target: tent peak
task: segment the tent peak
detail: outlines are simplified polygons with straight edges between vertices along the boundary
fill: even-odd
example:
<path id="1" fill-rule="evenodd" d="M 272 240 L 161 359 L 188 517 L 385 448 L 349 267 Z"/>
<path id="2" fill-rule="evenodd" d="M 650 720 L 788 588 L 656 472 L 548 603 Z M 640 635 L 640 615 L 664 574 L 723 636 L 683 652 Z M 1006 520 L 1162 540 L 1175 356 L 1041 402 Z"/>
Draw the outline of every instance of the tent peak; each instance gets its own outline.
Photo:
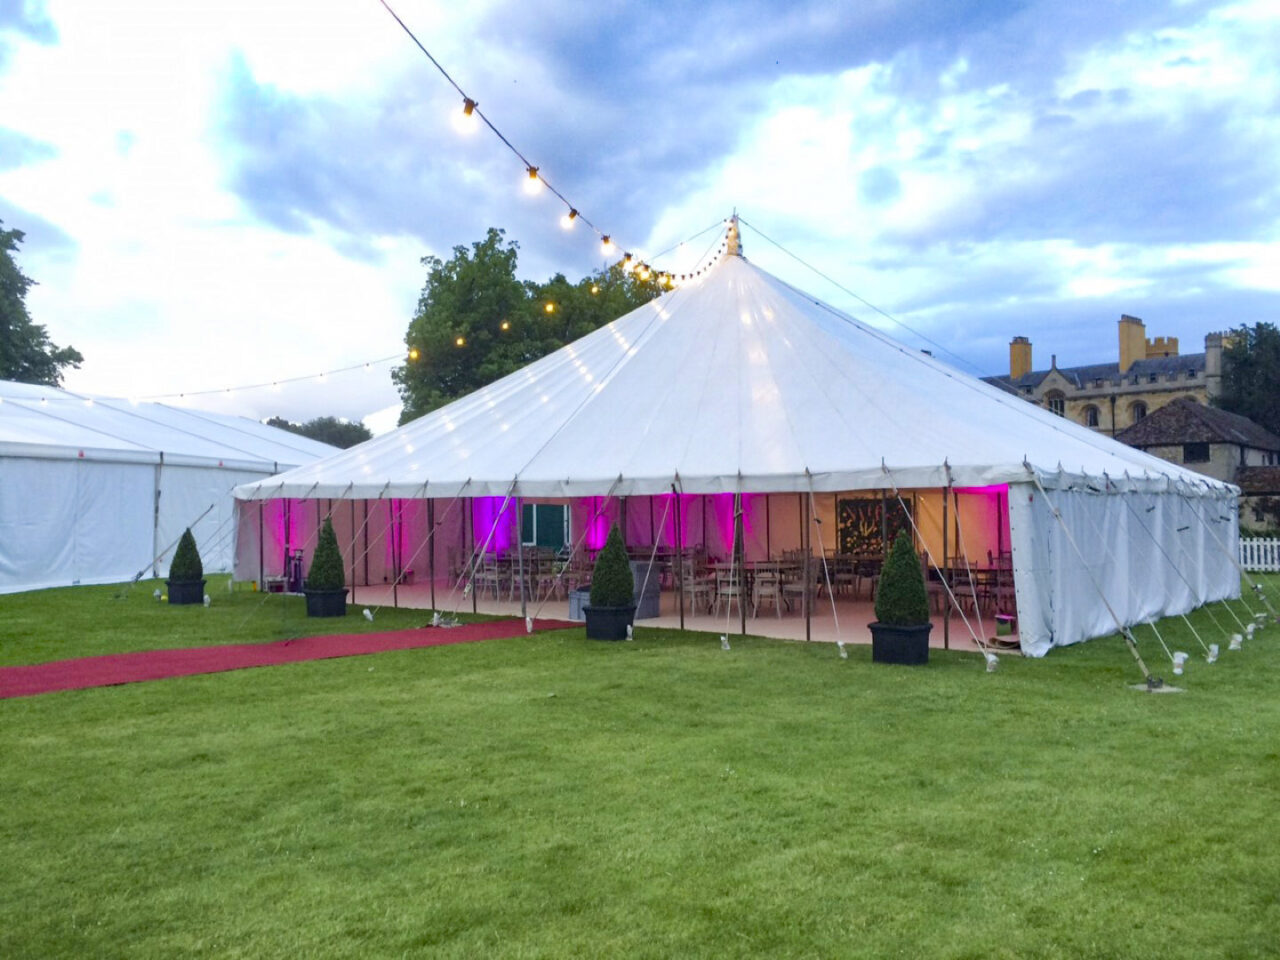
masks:
<path id="1" fill-rule="evenodd" d="M 726 237 L 726 255 L 742 257 L 742 248 L 740 234 L 738 216 L 737 218 L 736 210 L 729 220 Z"/>

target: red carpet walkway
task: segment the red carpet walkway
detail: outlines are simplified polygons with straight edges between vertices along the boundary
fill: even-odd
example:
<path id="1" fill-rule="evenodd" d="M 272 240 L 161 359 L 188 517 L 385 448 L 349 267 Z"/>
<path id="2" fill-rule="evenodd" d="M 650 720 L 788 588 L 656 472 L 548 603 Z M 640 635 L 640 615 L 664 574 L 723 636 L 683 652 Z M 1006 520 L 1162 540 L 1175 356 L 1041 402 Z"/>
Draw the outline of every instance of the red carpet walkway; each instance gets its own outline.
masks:
<path id="1" fill-rule="evenodd" d="M 518 636 L 525 633 L 524 620 L 505 620 L 468 624 L 450 628 L 429 627 L 388 632 L 310 637 L 266 643 L 142 651 L 0 668 L 0 699 L 54 692 L 289 663 Z M 581 623 L 552 620 L 535 620 L 534 631 L 581 627 Z"/>

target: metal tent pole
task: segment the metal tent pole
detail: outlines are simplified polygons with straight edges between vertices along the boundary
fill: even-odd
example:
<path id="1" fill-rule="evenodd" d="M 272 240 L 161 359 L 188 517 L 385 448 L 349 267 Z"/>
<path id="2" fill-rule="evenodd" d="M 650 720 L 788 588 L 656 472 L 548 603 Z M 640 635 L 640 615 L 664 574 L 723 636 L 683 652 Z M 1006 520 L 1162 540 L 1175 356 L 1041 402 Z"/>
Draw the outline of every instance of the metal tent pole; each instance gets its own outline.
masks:
<path id="1" fill-rule="evenodd" d="M 517 576 L 519 580 L 522 618 L 527 618 L 526 581 L 524 570 L 524 548 L 522 524 L 522 498 L 517 497 L 515 501 L 515 511 L 517 519 Z"/>
<path id="2" fill-rule="evenodd" d="M 435 520 L 434 499 L 429 499 L 427 503 L 428 525 L 428 548 L 429 554 L 428 559 L 431 607 L 434 611 L 436 607 L 436 589 L 435 580 L 436 576 L 435 565 Z"/>
<path id="3" fill-rule="evenodd" d="M 940 566 L 940 576 L 944 586 L 944 590 L 950 591 L 947 577 L 949 550 L 949 524 L 948 507 L 952 489 L 949 483 L 943 490 L 942 519 L 942 544 L 943 560 Z M 948 605 L 944 618 L 944 650 L 949 650 L 949 631 L 951 615 L 950 607 Z"/>
<path id="4" fill-rule="evenodd" d="M 804 607 L 805 621 L 805 636 L 806 642 L 811 642 L 811 607 L 810 596 L 811 574 L 811 542 L 808 498 L 800 494 L 801 509 L 803 562 L 802 577 L 802 602 Z"/>
<path id="5" fill-rule="evenodd" d="M 740 629 L 742 635 L 746 635 L 745 592 L 746 583 L 744 529 L 742 510 L 742 496 L 740 491 L 735 494 L 735 551 L 738 557 L 738 581 L 739 587 L 738 596 L 740 612 Z"/>
<path id="6" fill-rule="evenodd" d="M 674 499 L 675 518 L 676 562 L 679 619 L 679 627 L 682 632 L 685 628 L 684 613 L 683 549 L 681 521 L 681 509 L 680 496 L 674 483 L 671 488 Z"/>

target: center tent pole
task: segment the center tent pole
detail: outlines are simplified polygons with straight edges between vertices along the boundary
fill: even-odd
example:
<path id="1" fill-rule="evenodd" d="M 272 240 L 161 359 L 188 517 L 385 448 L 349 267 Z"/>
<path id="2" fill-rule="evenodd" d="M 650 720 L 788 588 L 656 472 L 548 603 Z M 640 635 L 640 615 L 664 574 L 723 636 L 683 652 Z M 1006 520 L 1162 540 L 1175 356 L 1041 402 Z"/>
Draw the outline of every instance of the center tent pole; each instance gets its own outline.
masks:
<path id="1" fill-rule="evenodd" d="M 683 549 L 680 494 L 678 493 L 676 484 L 672 483 L 672 494 L 674 498 L 675 518 L 676 568 L 679 617 L 679 627 L 682 632 L 685 628 L 684 613 Z"/>

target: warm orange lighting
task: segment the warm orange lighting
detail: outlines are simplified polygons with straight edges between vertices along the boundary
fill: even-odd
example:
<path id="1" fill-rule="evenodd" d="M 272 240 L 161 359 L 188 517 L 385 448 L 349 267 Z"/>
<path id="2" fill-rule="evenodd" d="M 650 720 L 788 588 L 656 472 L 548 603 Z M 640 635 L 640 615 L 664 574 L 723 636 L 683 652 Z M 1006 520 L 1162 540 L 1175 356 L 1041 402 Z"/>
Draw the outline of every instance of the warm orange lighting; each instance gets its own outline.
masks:
<path id="1" fill-rule="evenodd" d="M 501 324 L 501 330 L 505 331 L 509 330 L 511 325 L 509 321 L 504 320 Z"/>
<path id="2" fill-rule="evenodd" d="M 454 115 L 453 122 L 456 131 L 462 134 L 471 134 L 476 128 L 477 124 L 474 111 L 478 104 L 469 98 L 465 98 L 462 112 Z"/>
<path id="3" fill-rule="evenodd" d="M 555 304 L 552 302 L 547 302 L 544 306 L 545 313 L 552 314 L 555 310 Z"/>
<path id="4" fill-rule="evenodd" d="M 542 182 L 539 177 L 538 168 L 533 166 L 528 166 L 528 176 L 525 182 L 525 192 L 531 195 L 537 194 L 541 190 Z"/>
<path id="5" fill-rule="evenodd" d="M 455 340 L 455 345 L 458 347 L 463 347 L 465 344 L 465 338 L 459 335 Z"/>
<path id="6" fill-rule="evenodd" d="M 574 222 L 578 215 L 576 209 L 571 209 L 564 215 L 563 215 L 560 222 L 562 227 L 567 230 L 572 229 Z"/>
<path id="7" fill-rule="evenodd" d="M 590 291 L 593 295 L 598 294 L 600 289 L 598 284 L 593 284 Z"/>
<path id="8" fill-rule="evenodd" d="M 602 238 L 602 253 L 604 256 L 608 256 L 614 251 L 615 246 L 609 235 L 604 235 Z"/>
<path id="9" fill-rule="evenodd" d="M 420 356 L 420 351 L 415 346 L 409 350 L 408 357 L 410 361 L 417 361 Z"/>

